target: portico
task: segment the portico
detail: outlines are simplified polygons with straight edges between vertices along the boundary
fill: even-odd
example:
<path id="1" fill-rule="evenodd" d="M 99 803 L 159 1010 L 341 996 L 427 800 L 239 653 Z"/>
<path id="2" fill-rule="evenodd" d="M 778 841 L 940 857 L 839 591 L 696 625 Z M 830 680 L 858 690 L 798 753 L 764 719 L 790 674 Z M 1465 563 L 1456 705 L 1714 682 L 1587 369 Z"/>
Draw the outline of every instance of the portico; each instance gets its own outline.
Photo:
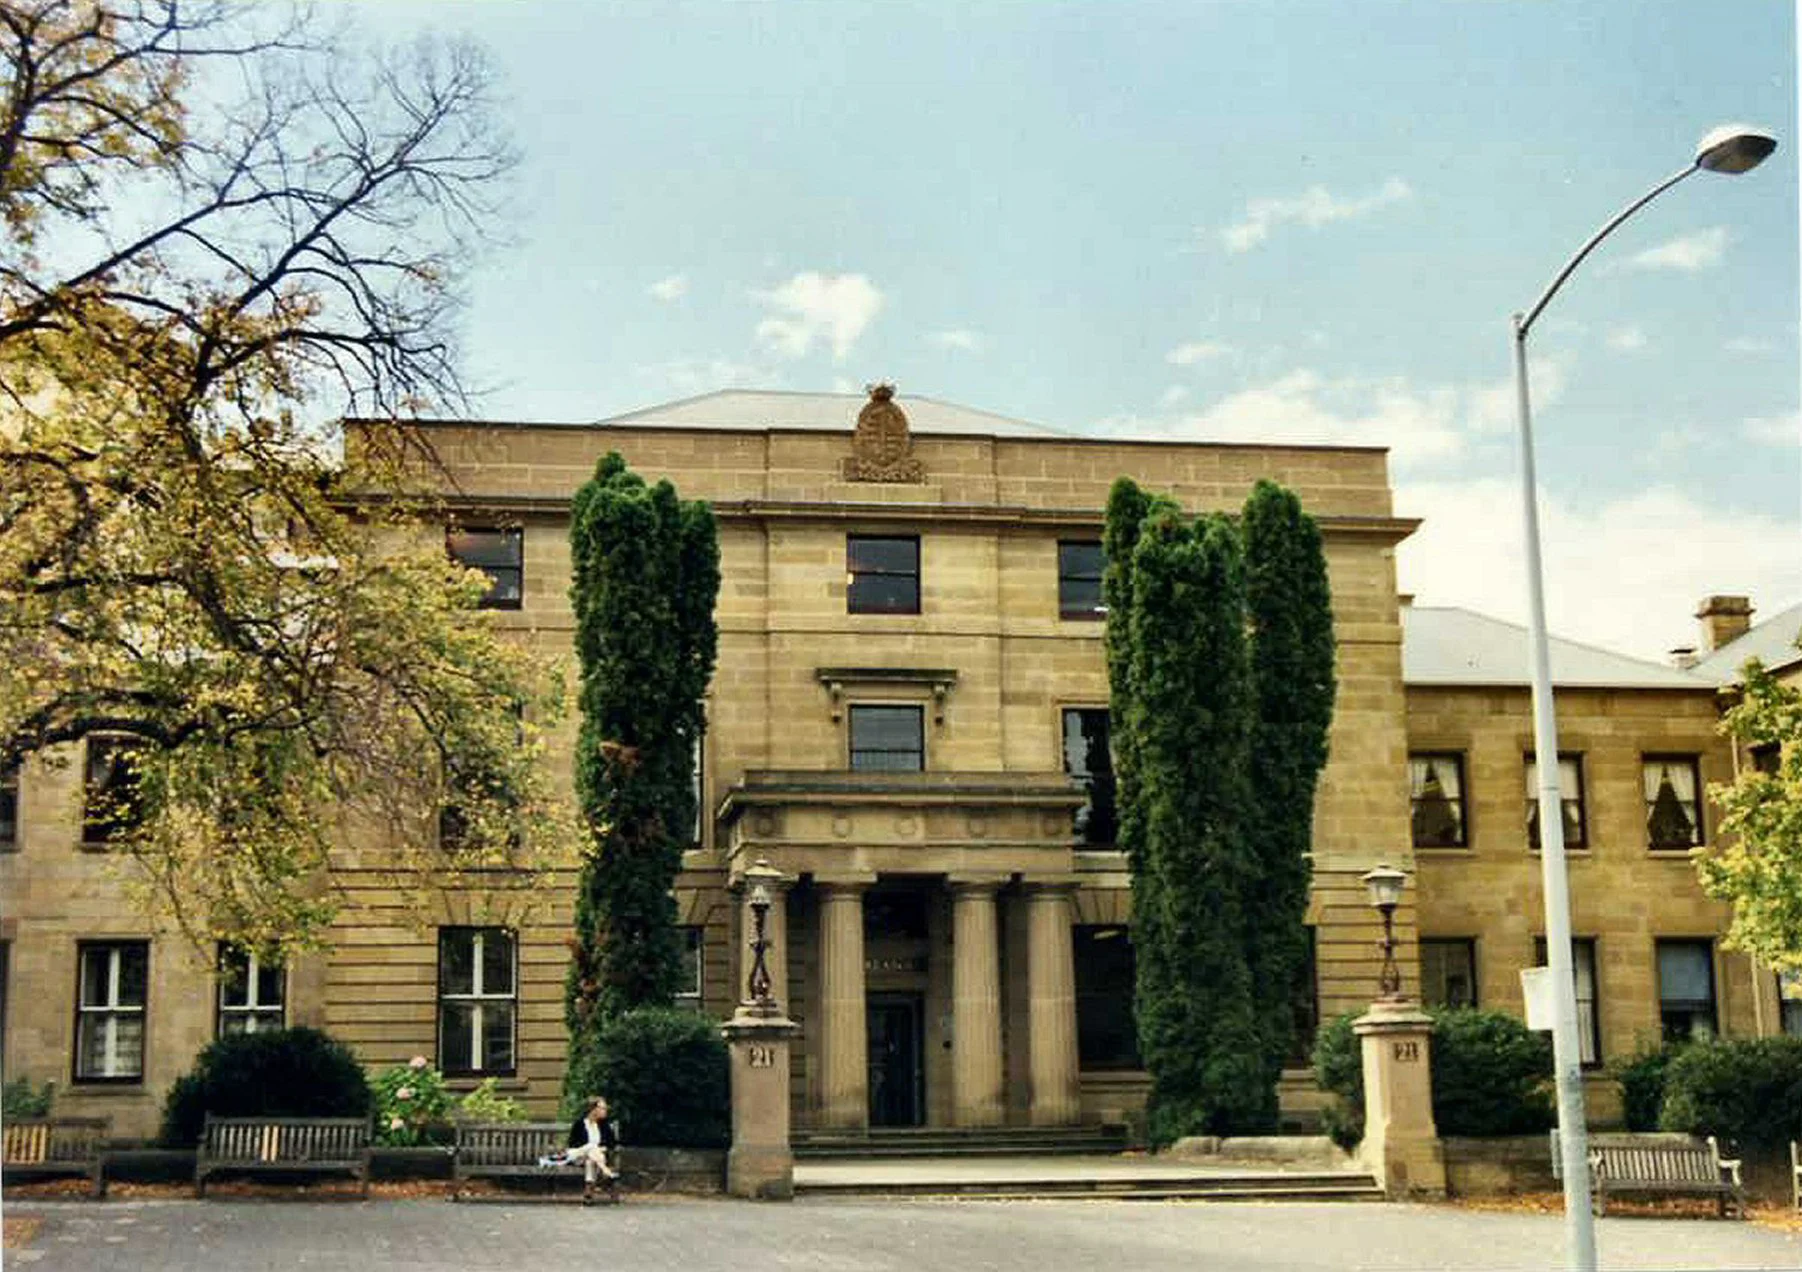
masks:
<path id="1" fill-rule="evenodd" d="M 801 1026 L 793 1091 L 797 1126 L 849 1131 L 884 1125 L 994 1127 L 1008 1124 L 1073 1125 L 1081 1120 L 1071 924 L 1076 881 L 1070 825 L 1084 794 L 1062 773 L 954 774 L 933 773 L 753 772 L 725 797 L 719 820 L 732 884 L 760 857 L 797 882 L 770 909 L 777 1000 Z"/>

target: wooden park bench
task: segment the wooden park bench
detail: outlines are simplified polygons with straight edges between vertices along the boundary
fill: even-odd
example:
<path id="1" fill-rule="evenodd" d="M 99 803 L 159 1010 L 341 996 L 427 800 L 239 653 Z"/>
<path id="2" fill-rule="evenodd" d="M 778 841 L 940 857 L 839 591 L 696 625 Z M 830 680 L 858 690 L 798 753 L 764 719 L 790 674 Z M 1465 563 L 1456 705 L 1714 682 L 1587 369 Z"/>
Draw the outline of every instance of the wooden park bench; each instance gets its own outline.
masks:
<path id="1" fill-rule="evenodd" d="M 23 1176 L 82 1175 L 91 1181 L 91 1196 L 103 1199 L 106 1193 L 105 1162 L 110 1123 L 108 1118 L 61 1117 L 17 1120 L 4 1127 L 4 1151 L 0 1169 L 8 1183 Z"/>
<path id="2" fill-rule="evenodd" d="M 371 1124 L 368 1118 L 296 1118 L 262 1117 L 222 1118 L 207 1114 L 196 1158 L 195 1196 L 204 1197 L 207 1177 L 218 1172 L 348 1173 L 361 1181 L 363 1197 L 368 1197 L 371 1148 Z"/>
<path id="3" fill-rule="evenodd" d="M 455 1125 L 452 1201 L 461 1201 L 466 1194 L 465 1183 L 472 1178 L 534 1178 L 554 1180 L 567 1177 L 584 1178 L 584 1166 L 580 1163 L 540 1166 L 540 1160 L 563 1153 L 569 1128 L 564 1124 L 549 1122 L 501 1122 L 493 1123 L 459 1123 Z M 603 1180 L 610 1200 L 619 1201 L 617 1149 L 608 1162 L 615 1176 Z"/>
<path id="4" fill-rule="evenodd" d="M 1740 1160 L 1721 1158 L 1715 1138 L 1699 1139 L 1685 1135 L 1657 1133 L 1601 1133 L 1588 1136 L 1588 1157 L 1592 1211 L 1603 1216 L 1609 1194 L 1715 1196 L 1723 1218 L 1731 1208 L 1743 1218 L 1745 1202 Z M 1550 1133 L 1554 1176 L 1562 1175 L 1557 1131 Z"/>

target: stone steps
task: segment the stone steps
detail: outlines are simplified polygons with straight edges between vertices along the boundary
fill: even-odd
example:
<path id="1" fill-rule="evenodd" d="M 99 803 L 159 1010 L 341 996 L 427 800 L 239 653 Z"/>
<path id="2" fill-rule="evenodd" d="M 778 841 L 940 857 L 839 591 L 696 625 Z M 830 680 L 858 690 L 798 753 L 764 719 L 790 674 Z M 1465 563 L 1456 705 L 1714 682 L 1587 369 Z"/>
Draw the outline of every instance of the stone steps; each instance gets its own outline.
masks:
<path id="1" fill-rule="evenodd" d="M 797 1160 L 854 1160 L 876 1157 L 887 1158 L 1032 1156 L 1117 1153 L 1127 1147 L 1124 1128 L 1099 1126 L 1072 1128 L 874 1128 L 866 1132 L 802 1131 L 793 1136 L 793 1150 Z"/>
<path id="2" fill-rule="evenodd" d="M 1362 1173 L 1312 1173 L 1293 1172 L 1206 1176 L 1149 1174 L 1130 1177 L 1046 1175 L 989 1179 L 901 1177 L 810 1181 L 798 1173 L 795 1190 L 798 1197 L 935 1197 L 975 1200 L 991 1199 L 1074 1198 L 1163 1201 L 1382 1201 L 1384 1194 L 1372 1176 Z"/>

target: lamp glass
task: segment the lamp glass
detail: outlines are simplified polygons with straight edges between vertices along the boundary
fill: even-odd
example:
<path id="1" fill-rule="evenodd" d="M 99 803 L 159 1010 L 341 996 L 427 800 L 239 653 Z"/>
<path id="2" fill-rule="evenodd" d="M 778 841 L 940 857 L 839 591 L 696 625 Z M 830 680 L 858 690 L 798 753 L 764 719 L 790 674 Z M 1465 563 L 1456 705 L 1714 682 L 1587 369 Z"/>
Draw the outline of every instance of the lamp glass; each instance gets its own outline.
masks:
<path id="1" fill-rule="evenodd" d="M 1406 876 L 1403 872 L 1385 865 L 1380 865 L 1361 877 L 1368 890 L 1371 905 L 1379 910 L 1395 908 L 1399 903 Z"/>
<path id="2" fill-rule="evenodd" d="M 1708 171 L 1731 175 L 1743 173 L 1752 169 L 1773 153 L 1777 145 L 1776 138 L 1768 131 L 1741 124 L 1727 124 L 1712 130 L 1701 139 L 1697 146 L 1696 165 Z"/>

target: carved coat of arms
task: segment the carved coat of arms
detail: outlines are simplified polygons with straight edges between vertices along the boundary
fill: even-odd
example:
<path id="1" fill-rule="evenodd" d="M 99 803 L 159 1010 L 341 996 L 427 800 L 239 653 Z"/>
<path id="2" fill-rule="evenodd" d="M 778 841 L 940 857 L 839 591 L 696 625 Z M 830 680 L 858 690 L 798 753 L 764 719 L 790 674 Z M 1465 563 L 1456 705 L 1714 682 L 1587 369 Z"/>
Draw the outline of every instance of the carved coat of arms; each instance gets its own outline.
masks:
<path id="1" fill-rule="evenodd" d="M 912 456 L 912 440 L 906 415 L 893 400 L 894 385 L 878 384 L 869 389 L 870 399 L 858 414 L 853 437 L 853 454 L 842 461 L 842 476 L 848 481 L 901 483 L 924 482 L 924 466 Z"/>

